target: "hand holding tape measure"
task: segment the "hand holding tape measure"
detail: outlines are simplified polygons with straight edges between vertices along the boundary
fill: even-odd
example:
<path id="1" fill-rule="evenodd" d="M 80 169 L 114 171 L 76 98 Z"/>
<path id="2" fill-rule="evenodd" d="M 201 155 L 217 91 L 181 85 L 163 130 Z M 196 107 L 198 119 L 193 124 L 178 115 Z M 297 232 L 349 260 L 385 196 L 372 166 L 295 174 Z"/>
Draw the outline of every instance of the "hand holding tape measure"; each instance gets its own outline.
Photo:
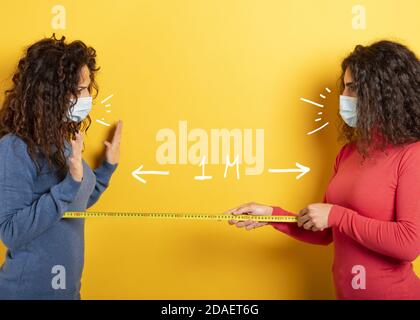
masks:
<path id="1" fill-rule="evenodd" d="M 235 216 L 234 220 L 229 220 L 229 224 L 234 225 L 240 228 L 244 227 L 247 230 L 251 230 L 265 225 L 268 223 L 267 221 L 255 219 L 243 220 L 237 218 L 245 214 L 250 215 L 256 217 L 264 217 L 279 218 L 280 222 L 297 222 L 297 217 L 293 216 L 272 216 L 273 211 L 273 207 L 254 203 L 247 203 L 235 208 L 233 208 L 225 213 L 230 215 L 230 214 Z"/>

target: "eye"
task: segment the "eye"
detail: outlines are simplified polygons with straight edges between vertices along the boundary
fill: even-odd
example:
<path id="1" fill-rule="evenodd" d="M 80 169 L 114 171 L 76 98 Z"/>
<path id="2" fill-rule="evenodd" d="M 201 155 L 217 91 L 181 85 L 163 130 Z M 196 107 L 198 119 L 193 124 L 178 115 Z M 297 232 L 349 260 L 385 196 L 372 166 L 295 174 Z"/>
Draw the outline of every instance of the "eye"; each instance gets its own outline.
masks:
<path id="1" fill-rule="evenodd" d="M 345 87 L 351 91 L 354 91 L 355 87 L 354 88 L 354 84 L 346 84 Z"/>

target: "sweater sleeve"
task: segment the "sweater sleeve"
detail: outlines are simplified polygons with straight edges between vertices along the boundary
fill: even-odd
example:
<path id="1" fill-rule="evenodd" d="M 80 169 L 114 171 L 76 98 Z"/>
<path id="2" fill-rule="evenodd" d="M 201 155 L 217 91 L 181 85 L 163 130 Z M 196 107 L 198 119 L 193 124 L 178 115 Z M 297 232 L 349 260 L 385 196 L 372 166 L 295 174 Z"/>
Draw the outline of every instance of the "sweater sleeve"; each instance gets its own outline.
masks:
<path id="1" fill-rule="evenodd" d="M 420 161 L 420 143 L 415 143 L 414 146 L 409 148 L 402 157 L 398 167 L 398 181 L 396 189 L 395 202 L 395 221 L 383 221 L 370 218 L 350 209 L 342 207 L 337 205 L 333 205 L 328 220 L 328 224 L 335 227 L 359 243 L 368 248 L 379 253 L 404 261 L 414 261 L 420 252 L 420 169 L 419 165 Z"/>
<path id="2" fill-rule="evenodd" d="M 73 201 L 79 189 L 81 183 L 73 179 L 69 172 L 68 172 L 63 180 L 50 188 L 49 192 L 39 195 L 34 194 L 34 184 L 37 174 L 35 165 L 28 153 L 26 145 L 22 140 L 16 140 L 8 139 L 3 141 L 0 150 L 0 238 L 7 247 L 11 249 L 25 245 L 40 235 L 60 220 L 63 214 L 67 209 L 69 204 Z"/>
<path id="3" fill-rule="evenodd" d="M 96 182 L 94 190 L 91 195 L 88 202 L 87 208 L 88 208 L 94 205 L 105 190 L 109 186 L 109 182 L 113 173 L 117 169 L 118 164 L 112 164 L 105 160 L 104 160 L 100 166 L 93 171 L 96 177 Z"/>
<path id="4" fill-rule="evenodd" d="M 321 245 L 326 245 L 330 244 L 333 240 L 331 227 L 323 230 L 324 231 L 315 231 L 307 230 L 302 227 L 298 227 L 297 223 L 281 222 L 272 222 L 271 224 L 278 230 L 296 239 L 307 243 Z M 283 209 L 278 207 L 273 207 L 273 215 L 287 215 L 289 216 L 294 214 Z"/>
<path id="5" fill-rule="evenodd" d="M 270 224 L 276 229 L 298 240 L 312 244 L 322 245 L 326 245 L 330 244 L 333 240 L 332 229 L 330 228 L 325 229 L 322 231 L 317 231 L 307 230 L 302 227 L 298 227 L 297 223 L 281 222 L 271 222 Z M 345 146 L 343 146 L 336 157 L 332 175 L 330 178 L 330 182 L 337 172 L 340 160 L 344 151 Z M 296 215 L 279 207 L 273 207 L 273 215 Z M 324 194 L 323 202 L 326 203 L 326 194 Z"/>

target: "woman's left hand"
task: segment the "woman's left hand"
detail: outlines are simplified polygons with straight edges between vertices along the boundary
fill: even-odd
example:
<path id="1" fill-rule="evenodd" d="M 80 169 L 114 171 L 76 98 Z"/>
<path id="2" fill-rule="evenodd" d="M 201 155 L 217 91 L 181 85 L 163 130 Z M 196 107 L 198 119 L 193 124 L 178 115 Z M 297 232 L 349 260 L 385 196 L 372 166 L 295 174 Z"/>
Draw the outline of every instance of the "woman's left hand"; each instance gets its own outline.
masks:
<path id="1" fill-rule="evenodd" d="M 328 227 L 328 219 L 332 205 L 327 203 L 313 203 L 315 204 L 310 204 L 305 208 L 301 210 L 298 216 L 298 226 L 308 230 L 317 231 L 321 231 Z"/>
<path id="2" fill-rule="evenodd" d="M 120 154 L 120 144 L 122 132 L 122 122 L 120 119 L 117 123 L 115 131 L 111 142 L 107 141 L 104 141 L 104 142 L 106 149 L 105 157 L 106 161 L 110 163 L 111 164 L 116 164 L 119 162 Z"/>

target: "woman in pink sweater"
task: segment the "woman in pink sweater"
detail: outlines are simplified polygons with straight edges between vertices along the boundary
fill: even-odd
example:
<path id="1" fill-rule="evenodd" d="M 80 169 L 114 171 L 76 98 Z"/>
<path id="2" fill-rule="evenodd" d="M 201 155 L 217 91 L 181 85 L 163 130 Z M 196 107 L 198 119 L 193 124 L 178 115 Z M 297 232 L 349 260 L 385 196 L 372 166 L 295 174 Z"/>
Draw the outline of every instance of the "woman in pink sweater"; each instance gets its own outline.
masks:
<path id="1" fill-rule="evenodd" d="M 415 274 L 412 263 L 420 253 L 420 62 L 414 53 L 401 44 L 388 41 L 381 41 L 368 46 L 358 46 L 342 63 L 340 114 L 344 120 L 341 136 L 346 142 L 336 158 L 333 172 L 322 203 L 309 204 L 298 213 L 298 223 L 269 223 L 276 229 L 296 239 L 313 244 L 327 245 L 334 241 L 334 260 L 332 268 L 336 294 L 339 299 L 420 299 L 420 280 Z M 234 208 L 226 213 L 264 215 L 294 215 L 284 209 L 252 203 Z M 252 221 L 240 222 L 233 220 L 229 223 L 249 230 L 268 224 Z"/>

